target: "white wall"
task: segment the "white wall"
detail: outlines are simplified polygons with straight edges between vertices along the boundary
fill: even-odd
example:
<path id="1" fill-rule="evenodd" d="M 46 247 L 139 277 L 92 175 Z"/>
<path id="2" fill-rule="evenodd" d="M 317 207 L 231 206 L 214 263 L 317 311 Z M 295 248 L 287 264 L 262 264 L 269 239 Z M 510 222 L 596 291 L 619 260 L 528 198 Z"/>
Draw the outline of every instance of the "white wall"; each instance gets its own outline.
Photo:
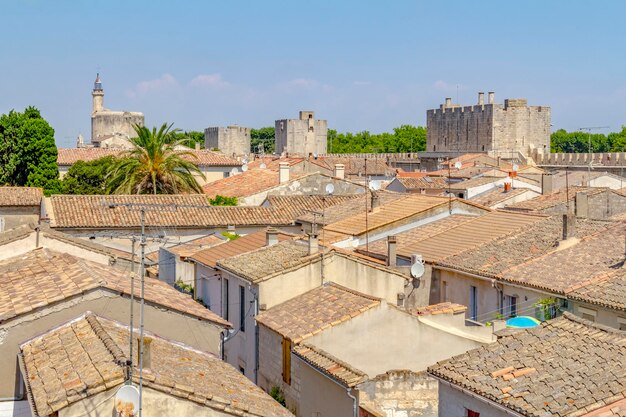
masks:
<path id="1" fill-rule="evenodd" d="M 447 385 L 447 384 L 439 382 L 439 417 L 465 417 L 468 409 L 479 413 L 481 417 L 511 417 L 509 415 L 495 407 L 488 404 Z"/>

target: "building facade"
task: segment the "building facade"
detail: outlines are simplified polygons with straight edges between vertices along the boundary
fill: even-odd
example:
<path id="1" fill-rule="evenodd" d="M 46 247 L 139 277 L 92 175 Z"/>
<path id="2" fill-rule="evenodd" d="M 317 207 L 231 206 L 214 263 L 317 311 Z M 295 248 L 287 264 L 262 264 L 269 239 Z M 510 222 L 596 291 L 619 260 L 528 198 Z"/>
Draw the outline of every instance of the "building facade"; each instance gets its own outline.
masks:
<path id="1" fill-rule="evenodd" d="M 309 155 L 309 154 L 318 155 L 327 153 L 327 139 L 328 125 L 326 120 L 319 120 L 314 118 L 314 112 L 310 111 L 300 111 L 299 115 L 299 119 L 284 119 L 275 121 L 275 131 L 276 153 L 280 154 L 284 152 L 292 154 Z"/>
<path id="2" fill-rule="evenodd" d="M 144 115 L 140 112 L 115 111 L 104 108 L 104 92 L 100 78 L 98 74 L 94 83 L 92 94 L 93 101 L 92 105 L 91 126 L 91 144 L 95 147 L 110 148 L 126 148 L 130 147 L 129 139 L 136 135 L 133 125 L 144 126 Z"/>
<path id="3" fill-rule="evenodd" d="M 226 127 L 210 127 L 205 129 L 205 148 L 212 150 L 217 149 L 229 156 L 240 156 L 250 154 L 251 138 L 251 128 L 250 128 L 233 125 Z"/>
<path id="4" fill-rule="evenodd" d="M 504 105 L 494 103 L 494 92 L 488 92 L 488 103 L 484 104 L 484 93 L 480 92 L 478 96 L 478 104 L 470 106 L 463 106 L 452 103 L 451 98 L 446 98 L 445 102 L 437 109 L 427 110 L 427 152 L 456 152 L 460 153 L 483 152 L 505 157 L 509 157 L 518 152 L 524 155 L 529 155 L 532 149 L 550 149 L 551 108 L 544 106 L 528 106 L 526 99 L 506 99 Z"/>

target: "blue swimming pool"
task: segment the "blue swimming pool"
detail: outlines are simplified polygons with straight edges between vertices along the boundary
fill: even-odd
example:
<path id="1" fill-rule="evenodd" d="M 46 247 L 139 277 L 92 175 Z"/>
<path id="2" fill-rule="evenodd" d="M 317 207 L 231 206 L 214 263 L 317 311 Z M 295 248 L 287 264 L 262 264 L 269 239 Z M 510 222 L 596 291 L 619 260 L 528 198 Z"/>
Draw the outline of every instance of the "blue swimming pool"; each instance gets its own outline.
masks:
<path id="1" fill-rule="evenodd" d="M 527 316 L 519 316 L 506 320 L 507 327 L 524 328 L 529 328 L 538 326 L 541 323 L 537 319 Z"/>

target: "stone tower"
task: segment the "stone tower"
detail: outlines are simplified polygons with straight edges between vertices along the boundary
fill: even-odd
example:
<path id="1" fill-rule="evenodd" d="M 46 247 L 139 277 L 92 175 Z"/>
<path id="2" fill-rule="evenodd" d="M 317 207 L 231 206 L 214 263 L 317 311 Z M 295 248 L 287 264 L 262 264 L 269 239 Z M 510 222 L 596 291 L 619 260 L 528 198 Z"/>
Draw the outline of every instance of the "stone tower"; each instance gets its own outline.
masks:
<path id="1" fill-rule="evenodd" d="M 276 153 L 280 154 L 284 152 L 292 154 L 297 154 L 305 156 L 312 154 L 318 155 L 327 153 L 327 138 L 328 126 L 326 120 L 319 120 L 314 118 L 314 112 L 310 111 L 300 111 L 299 115 L 299 119 L 284 119 L 275 121 L 275 139 Z"/>
<path id="2" fill-rule="evenodd" d="M 236 125 L 232 125 L 227 127 L 212 127 L 206 128 L 204 132 L 205 136 L 205 149 L 217 149 L 229 156 L 241 156 L 250 154 L 251 138 L 251 128 L 243 127 Z"/>
<path id="3" fill-rule="evenodd" d="M 94 83 L 94 87 L 92 91 L 92 98 L 93 103 L 92 110 L 92 115 L 99 111 L 103 111 L 103 101 L 104 93 L 102 88 L 102 84 L 98 72 L 96 79 Z"/>
<path id="4" fill-rule="evenodd" d="M 533 149 L 550 149 L 551 108 L 544 106 L 528 106 L 526 99 L 505 99 L 504 105 L 495 103 L 493 91 L 488 93 L 488 103 L 484 103 L 484 93 L 479 92 L 477 105 L 463 106 L 452 103 L 451 98 L 446 98 L 444 103 L 437 109 L 427 110 L 427 151 L 432 152 L 463 153 L 488 153 L 494 156 L 514 157 L 517 152 L 529 156 Z"/>

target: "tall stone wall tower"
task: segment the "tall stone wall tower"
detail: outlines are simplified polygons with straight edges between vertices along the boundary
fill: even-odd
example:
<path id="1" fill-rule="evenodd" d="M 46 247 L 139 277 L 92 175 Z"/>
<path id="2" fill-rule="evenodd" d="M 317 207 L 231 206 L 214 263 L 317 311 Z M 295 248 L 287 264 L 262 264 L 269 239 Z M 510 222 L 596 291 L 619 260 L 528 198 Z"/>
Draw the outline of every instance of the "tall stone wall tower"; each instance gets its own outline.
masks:
<path id="1" fill-rule="evenodd" d="M 205 149 L 218 149 L 228 156 L 240 156 L 250 154 L 251 138 L 251 129 L 246 127 L 241 127 L 236 125 L 232 125 L 227 127 L 212 127 L 206 128 L 204 132 L 205 136 Z"/>
<path id="2" fill-rule="evenodd" d="M 299 111 L 299 119 L 284 119 L 275 121 L 275 133 L 276 153 L 280 154 L 283 152 L 294 154 L 306 155 L 313 154 L 327 154 L 327 142 L 328 126 L 326 120 L 319 120 L 314 118 L 314 112 L 310 111 Z"/>
<path id="3" fill-rule="evenodd" d="M 551 108 L 544 106 L 528 106 L 526 99 L 506 99 L 503 105 L 494 103 L 494 92 L 488 92 L 488 103 L 484 104 L 484 93 L 479 92 L 477 104 L 465 107 L 452 103 L 451 98 L 447 98 L 440 108 L 427 110 L 427 151 L 433 152 L 476 153 L 484 152 L 503 157 L 513 156 L 517 151 L 528 156 L 533 149 L 550 149 Z"/>
<path id="4" fill-rule="evenodd" d="M 128 148 L 132 146 L 128 140 L 136 135 L 133 125 L 144 126 L 144 115 L 140 112 L 115 111 L 104 108 L 104 93 L 99 74 L 97 75 L 92 92 L 91 136 L 91 145 L 95 147 Z"/>

